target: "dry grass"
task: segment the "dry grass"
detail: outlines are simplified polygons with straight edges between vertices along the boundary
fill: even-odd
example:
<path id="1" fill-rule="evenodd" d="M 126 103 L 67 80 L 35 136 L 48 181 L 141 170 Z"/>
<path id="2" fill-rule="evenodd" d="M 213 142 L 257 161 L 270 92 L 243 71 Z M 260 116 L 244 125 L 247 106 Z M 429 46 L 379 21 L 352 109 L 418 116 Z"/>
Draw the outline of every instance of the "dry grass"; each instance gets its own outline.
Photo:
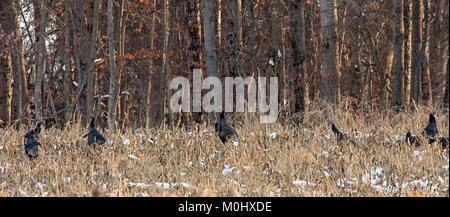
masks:
<path id="1" fill-rule="evenodd" d="M 88 147 L 86 139 L 80 138 L 88 130 L 78 124 L 66 130 L 46 129 L 41 134 L 41 154 L 35 161 L 29 161 L 24 153 L 22 141 L 25 130 L 13 131 L 0 130 L 0 196 L 449 196 L 449 153 L 437 145 L 408 146 L 403 141 L 407 128 L 417 135 L 424 128 L 428 120 L 429 108 L 421 109 L 421 113 L 391 115 L 380 112 L 356 114 L 328 108 L 323 110 L 315 109 L 305 114 L 305 124 L 259 124 L 255 116 L 231 114 L 230 121 L 239 133 L 239 144 L 235 148 L 232 141 L 223 146 L 211 126 L 203 125 L 172 131 L 161 129 L 139 129 L 113 134 L 100 130 L 108 139 L 106 146 Z M 327 123 L 328 119 L 334 120 L 340 130 L 352 135 L 352 129 L 357 129 L 364 135 L 355 139 L 357 146 L 345 142 L 337 144 Z M 439 131 L 448 137 L 448 110 L 438 110 Z M 153 137 L 155 144 L 148 139 Z"/>

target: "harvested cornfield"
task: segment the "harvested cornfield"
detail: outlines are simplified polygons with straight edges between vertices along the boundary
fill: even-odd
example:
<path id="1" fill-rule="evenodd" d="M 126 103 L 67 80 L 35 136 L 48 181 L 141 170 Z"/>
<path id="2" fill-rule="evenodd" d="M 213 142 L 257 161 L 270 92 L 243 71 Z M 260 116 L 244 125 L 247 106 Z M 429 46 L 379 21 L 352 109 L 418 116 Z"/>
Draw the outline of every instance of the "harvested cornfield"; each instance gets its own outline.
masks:
<path id="1" fill-rule="evenodd" d="M 30 160 L 25 156 L 22 139 L 26 129 L 16 130 L 0 129 L 0 196 L 174 196 L 312 196 L 316 197 L 331 196 L 449 196 L 449 152 L 438 144 L 428 144 L 424 141 L 420 147 L 405 144 L 405 134 L 408 128 L 418 136 L 428 121 L 429 110 L 423 108 L 423 112 L 391 115 L 380 112 L 358 114 L 341 111 L 310 111 L 304 114 L 303 125 L 287 120 L 285 124 L 259 124 L 255 117 L 229 113 L 229 122 L 240 135 L 223 145 L 212 127 L 206 124 L 171 130 L 167 128 L 147 129 L 126 129 L 122 132 L 113 133 L 100 129 L 107 139 L 106 145 L 87 146 L 87 140 L 82 138 L 88 129 L 76 124 L 64 130 L 53 128 L 43 129 L 39 140 L 42 144 L 40 156 L 34 160 Z M 337 142 L 328 124 L 327 120 L 333 120 L 342 132 L 346 133 L 355 144 L 348 141 Z M 448 136 L 448 111 L 438 111 L 437 124 L 442 136 Z"/>

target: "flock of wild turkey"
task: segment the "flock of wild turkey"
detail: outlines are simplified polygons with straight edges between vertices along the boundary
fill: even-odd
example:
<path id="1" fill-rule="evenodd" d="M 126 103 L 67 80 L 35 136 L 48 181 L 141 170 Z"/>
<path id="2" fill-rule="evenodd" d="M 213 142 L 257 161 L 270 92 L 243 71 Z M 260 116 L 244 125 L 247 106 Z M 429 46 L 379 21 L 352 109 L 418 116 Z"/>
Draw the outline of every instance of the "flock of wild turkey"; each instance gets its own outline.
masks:
<path id="1" fill-rule="evenodd" d="M 429 120 L 427 125 L 422 132 L 422 135 L 425 136 L 429 144 L 434 144 L 437 140 L 439 144 L 441 144 L 443 148 L 447 148 L 449 144 L 449 138 L 443 137 L 436 138 L 438 135 L 439 131 L 436 124 L 436 120 L 435 116 L 437 112 L 433 110 L 429 115 Z M 416 146 L 420 146 L 421 142 L 419 137 L 411 134 L 410 130 L 408 130 L 405 137 L 405 142 L 408 144 L 415 144 Z M 341 141 L 349 138 L 348 136 L 340 132 L 332 121 L 329 121 L 329 125 L 331 125 L 331 128 L 338 141 Z M 351 140 L 349 141 L 355 144 L 355 142 Z"/>
<path id="2" fill-rule="evenodd" d="M 39 151 L 38 146 L 42 145 L 36 140 L 36 136 L 38 139 L 41 129 L 41 125 L 45 122 L 41 121 L 37 121 L 37 127 L 29 131 L 24 136 L 26 141 L 24 145 L 26 155 L 31 159 L 35 158 L 39 155 Z M 436 123 L 436 111 L 432 111 L 429 116 L 429 120 L 428 124 L 422 132 L 422 135 L 426 136 L 429 144 L 435 143 L 437 141 L 441 144 L 443 148 L 447 148 L 449 143 L 449 138 L 442 137 L 436 138 L 439 132 Z M 234 136 L 238 136 L 234 129 L 228 124 L 226 120 L 225 113 L 221 112 L 218 120 L 213 122 L 215 130 L 223 144 L 225 144 L 227 140 Z M 96 129 L 94 115 L 89 115 L 91 120 L 89 133 L 83 136 L 83 138 L 88 137 L 88 144 L 91 145 L 95 143 L 104 144 L 106 140 Z M 347 135 L 340 132 L 335 125 L 333 121 L 329 121 L 328 125 L 329 124 L 338 142 L 349 139 Z M 417 146 L 421 145 L 419 137 L 412 135 L 408 129 L 405 140 L 406 144 L 414 144 Z M 355 141 L 350 140 L 354 145 Z"/>

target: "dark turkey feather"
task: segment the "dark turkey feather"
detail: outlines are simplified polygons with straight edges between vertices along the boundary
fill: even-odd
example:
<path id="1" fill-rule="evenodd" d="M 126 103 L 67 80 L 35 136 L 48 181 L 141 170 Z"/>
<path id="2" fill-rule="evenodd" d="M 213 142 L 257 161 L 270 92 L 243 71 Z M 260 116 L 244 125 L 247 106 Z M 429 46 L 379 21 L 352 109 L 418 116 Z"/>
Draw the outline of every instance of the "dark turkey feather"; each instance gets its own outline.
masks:
<path id="1" fill-rule="evenodd" d="M 235 135 L 237 136 L 237 134 L 231 126 L 226 122 L 225 113 L 223 112 L 221 112 L 219 118 L 220 119 L 216 122 L 215 123 L 215 130 L 218 134 L 219 137 L 223 143 L 224 145 L 228 139 Z"/>
<path id="2" fill-rule="evenodd" d="M 345 137 L 343 133 L 340 132 L 335 125 L 333 121 L 329 121 L 329 123 L 327 124 L 331 125 L 332 129 L 332 130 L 338 141 L 341 141 Z"/>
<path id="3" fill-rule="evenodd" d="M 417 137 L 411 134 L 412 133 L 408 130 L 406 135 L 405 140 L 407 144 L 416 144 L 414 145 L 419 146 L 421 145 Z"/>
<path id="4" fill-rule="evenodd" d="M 422 134 L 426 134 L 427 138 L 428 138 L 429 144 L 433 143 L 436 141 L 435 137 L 438 133 L 438 129 L 436 124 L 436 120 L 435 117 L 436 111 L 432 111 L 429 116 L 429 121 L 427 125 L 423 131 Z"/>
<path id="5" fill-rule="evenodd" d="M 104 144 L 106 140 L 105 140 L 104 136 L 99 133 L 96 129 L 95 123 L 95 119 L 93 115 L 90 115 L 91 120 L 90 124 L 90 128 L 89 133 L 83 136 L 83 138 L 88 137 L 88 144 L 91 145 L 95 143 Z"/>
<path id="6" fill-rule="evenodd" d="M 25 134 L 26 143 L 24 145 L 26 155 L 31 159 L 38 157 L 39 153 L 39 151 L 38 146 L 42 145 L 34 138 L 35 133 L 33 129 Z"/>

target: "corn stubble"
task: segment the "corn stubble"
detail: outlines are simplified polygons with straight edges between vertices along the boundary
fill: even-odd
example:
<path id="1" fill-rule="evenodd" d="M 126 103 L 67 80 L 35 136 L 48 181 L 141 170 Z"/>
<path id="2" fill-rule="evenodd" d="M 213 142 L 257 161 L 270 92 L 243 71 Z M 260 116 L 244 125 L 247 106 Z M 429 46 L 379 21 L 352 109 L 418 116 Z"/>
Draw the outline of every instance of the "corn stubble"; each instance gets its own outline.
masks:
<path id="1" fill-rule="evenodd" d="M 205 124 L 172 130 L 158 129 L 128 129 L 114 134 L 98 129 L 107 138 L 106 145 L 87 146 L 87 139 L 81 139 L 88 129 L 76 124 L 64 130 L 52 128 L 42 130 L 40 140 L 42 145 L 40 157 L 31 161 L 25 156 L 22 141 L 25 129 L 19 131 L 0 129 L 0 196 L 102 196 L 113 197 L 120 196 L 258 196 L 374 196 L 449 196 L 449 153 L 436 144 L 419 146 L 407 145 L 404 140 L 408 128 L 418 136 L 428 121 L 429 108 L 423 108 L 420 113 L 403 113 L 391 116 L 383 112 L 373 112 L 361 114 L 339 110 L 326 110 L 312 109 L 304 114 L 304 124 L 298 125 L 293 121 L 285 120 L 288 124 L 259 124 L 256 114 L 229 114 L 229 122 L 239 134 L 237 146 L 232 139 L 223 145 L 212 127 Z M 356 141 L 356 145 L 345 141 L 338 143 L 327 123 L 332 119 L 345 132 Z M 437 124 L 442 135 L 448 137 L 448 110 L 440 110 L 437 117 Z M 363 135 L 355 138 L 355 128 Z"/>

